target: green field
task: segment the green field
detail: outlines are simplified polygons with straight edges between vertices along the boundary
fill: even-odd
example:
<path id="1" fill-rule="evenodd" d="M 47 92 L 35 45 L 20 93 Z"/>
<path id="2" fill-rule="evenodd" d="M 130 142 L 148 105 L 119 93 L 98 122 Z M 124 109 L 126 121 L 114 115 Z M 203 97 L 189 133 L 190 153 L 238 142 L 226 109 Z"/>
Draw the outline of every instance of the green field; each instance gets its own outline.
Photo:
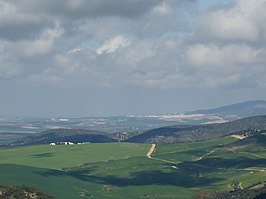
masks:
<path id="1" fill-rule="evenodd" d="M 63 146 L 49 146 L 45 145 L 9 148 L 0 148 L 0 184 L 17 185 L 23 184 L 33 186 L 59 199 L 98 198 L 128 199 L 143 198 L 166 198 L 189 199 L 200 190 L 209 189 L 230 189 L 230 184 L 236 180 L 242 183 L 243 188 L 259 181 L 266 181 L 266 172 L 262 171 L 266 166 L 266 148 L 263 144 L 255 148 L 228 149 L 227 144 L 237 141 L 236 139 L 227 137 L 215 140 L 200 142 L 163 145 L 157 145 L 151 159 L 145 157 L 151 146 L 150 144 L 140 144 L 118 143 L 73 145 Z"/>
<path id="2" fill-rule="evenodd" d="M 70 145 L 58 145 L 54 146 L 46 145 L 31 146 L 25 147 L 17 147 L 11 148 L 1 149 L 0 154 L 0 164 L 14 164 L 27 166 L 31 166 L 39 168 L 59 169 L 81 165 L 85 163 L 101 162 L 113 160 L 124 159 L 131 158 L 129 157 L 143 156 L 146 154 L 148 149 L 149 149 L 150 145 L 144 145 L 124 143 L 108 143 L 104 144 L 92 144 Z"/>

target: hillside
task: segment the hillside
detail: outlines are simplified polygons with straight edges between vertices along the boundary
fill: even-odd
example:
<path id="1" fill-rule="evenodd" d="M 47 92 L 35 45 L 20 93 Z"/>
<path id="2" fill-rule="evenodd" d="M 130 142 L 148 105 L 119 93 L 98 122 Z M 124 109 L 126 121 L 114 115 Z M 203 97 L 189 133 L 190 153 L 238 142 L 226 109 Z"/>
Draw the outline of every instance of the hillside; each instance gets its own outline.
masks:
<path id="1" fill-rule="evenodd" d="M 266 116 L 255 116 L 221 124 L 216 124 L 188 126 L 172 126 L 159 128 L 147 131 L 141 134 L 128 139 L 127 142 L 146 143 L 169 143 L 188 142 L 202 140 L 212 139 L 221 137 L 235 133 L 250 130 L 266 130 Z"/>
<path id="2" fill-rule="evenodd" d="M 266 144 L 266 131 L 261 131 L 259 132 L 250 132 L 248 133 L 246 138 L 242 139 L 239 140 L 233 143 L 228 145 L 228 147 L 238 148 L 247 147 L 254 147 L 265 146 Z"/>
<path id="3" fill-rule="evenodd" d="M 43 144 L 48 144 L 54 142 L 67 142 L 80 143 L 84 142 L 99 143 L 103 143 L 112 142 L 116 141 L 110 136 L 112 135 L 95 131 L 80 129 L 51 129 L 53 130 L 48 130 L 41 133 L 34 134 L 16 142 L 14 143 L 17 145 L 22 145 Z"/>
<path id="4" fill-rule="evenodd" d="M 187 113 L 189 114 L 203 114 L 214 115 L 223 117 L 234 116 L 241 118 L 254 116 L 261 115 L 266 115 L 266 101 L 264 100 L 255 100 L 253 101 L 249 101 L 241 103 L 234 104 L 226 106 L 222 106 L 218 108 L 203 110 L 193 111 Z"/>

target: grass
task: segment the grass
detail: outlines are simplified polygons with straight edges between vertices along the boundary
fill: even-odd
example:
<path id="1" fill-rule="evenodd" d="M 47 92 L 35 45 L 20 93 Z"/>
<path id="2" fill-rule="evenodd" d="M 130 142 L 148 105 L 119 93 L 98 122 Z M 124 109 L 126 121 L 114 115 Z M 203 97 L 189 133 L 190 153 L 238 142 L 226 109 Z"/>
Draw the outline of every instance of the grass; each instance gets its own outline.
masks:
<path id="1" fill-rule="evenodd" d="M 158 145 L 153 156 L 157 158 L 161 158 L 170 161 L 182 162 L 187 161 L 192 161 L 196 160 L 212 150 L 221 148 L 223 145 L 231 143 L 235 141 L 236 141 L 236 139 L 231 137 L 224 137 L 226 138 L 222 138 L 208 141 L 194 142 L 185 143 L 177 144 L 168 144 Z"/>
<path id="2" fill-rule="evenodd" d="M 192 198 L 194 194 L 203 189 L 222 189 L 229 190 L 228 186 L 235 180 L 240 181 L 244 187 L 248 186 L 259 181 L 266 181 L 266 172 L 246 170 L 246 168 L 255 167 L 266 167 L 265 158 L 260 158 L 251 153 L 260 152 L 260 155 L 265 155 L 262 151 L 266 151 L 264 146 L 249 148 L 243 148 L 236 152 L 225 149 L 224 145 L 235 141 L 234 138 L 227 137 L 220 139 L 202 142 L 161 145 L 157 145 L 156 150 L 152 157 L 179 163 L 170 163 L 159 160 L 146 158 L 146 153 L 152 145 L 140 144 L 118 143 L 77 145 L 61 146 L 35 146 L 8 148 L 4 148 L 0 149 L 0 184 L 12 184 L 19 185 L 24 184 L 33 186 L 58 198 L 70 199 L 83 198 L 115 199 L 156 198 L 164 198 L 187 199 Z M 197 160 L 200 157 L 204 158 Z"/>
<path id="3" fill-rule="evenodd" d="M 122 143 L 107 143 L 105 144 L 93 144 L 71 145 L 58 145 L 54 146 L 44 145 L 34 146 L 20 147 L 8 148 L 0 150 L 0 164 L 16 164 L 41 168 L 58 169 L 80 165 L 85 163 L 106 161 L 110 160 L 125 159 L 130 157 L 141 156 L 145 155 L 151 145 L 140 144 Z"/>
<path id="4" fill-rule="evenodd" d="M 156 149 L 155 154 L 172 153 L 175 151 L 186 150 L 198 149 L 207 148 L 211 148 L 226 144 L 231 143 L 237 140 L 237 139 L 230 137 L 223 137 L 225 138 L 221 138 L 207 141 L 189 142 L 188 143 L 170 144 L 161 144 L 157 146 L 160 146 Z"/>

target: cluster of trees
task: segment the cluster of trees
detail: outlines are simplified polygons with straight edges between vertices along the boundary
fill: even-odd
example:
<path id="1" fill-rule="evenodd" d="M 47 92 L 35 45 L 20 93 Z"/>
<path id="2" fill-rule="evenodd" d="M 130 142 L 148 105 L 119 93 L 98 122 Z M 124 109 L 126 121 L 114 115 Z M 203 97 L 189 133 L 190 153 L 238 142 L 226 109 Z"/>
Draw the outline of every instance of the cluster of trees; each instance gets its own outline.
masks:
<path id="1" fill-rule="evenodd" d="M 49 196 L 46 194 L 32 187 L 24 186 L 26 185 L 20 186 L 4 186 L 0 185 L 0 199 L 56 199 L 53 197 Z"/>
<path id="2" fill-rule="evenodd" d="M 266 183 L 262 183 L 260 182 L 244 189 L 243 188 L 242 190 L 239 182 L 234 182 L 230 185 L 232 186 L 232 190 L 228 192 L 228 191 L 207 190 L 202 191 L 196 194 L 193 198 L 194 199 L 240 199 L 265 199 L 266 197 Z"/>

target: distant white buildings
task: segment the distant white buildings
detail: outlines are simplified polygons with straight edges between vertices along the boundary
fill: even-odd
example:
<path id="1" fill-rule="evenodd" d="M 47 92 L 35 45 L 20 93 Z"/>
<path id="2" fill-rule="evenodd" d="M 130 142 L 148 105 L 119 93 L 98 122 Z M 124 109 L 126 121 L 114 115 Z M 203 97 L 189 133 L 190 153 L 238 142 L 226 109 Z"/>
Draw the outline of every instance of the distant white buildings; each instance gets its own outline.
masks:
<path id="1" fill-rule="evenodd" d="M 74 145 L 74 143 L 70 142 L 65 142 L 65 145 Z"/>
<path id="2" fill-rule="evenodd" d="M 48 145 L 54 146 L 57 145 L 75 145 L 75 143 L 69 142 L 53 142 Z M 77 145 L 89 144 L 92 142 L 83 142 L 81 143 L 77 143 Z"/>
<path id="3" fill-rule="evenodd" d="M 50 145 L 54 145 L 52 146 L 57 145 L 74 145 L 74 143 L 70 142 L 58 142 L 54 143 L 55 142 L 48 144 Z"/>

